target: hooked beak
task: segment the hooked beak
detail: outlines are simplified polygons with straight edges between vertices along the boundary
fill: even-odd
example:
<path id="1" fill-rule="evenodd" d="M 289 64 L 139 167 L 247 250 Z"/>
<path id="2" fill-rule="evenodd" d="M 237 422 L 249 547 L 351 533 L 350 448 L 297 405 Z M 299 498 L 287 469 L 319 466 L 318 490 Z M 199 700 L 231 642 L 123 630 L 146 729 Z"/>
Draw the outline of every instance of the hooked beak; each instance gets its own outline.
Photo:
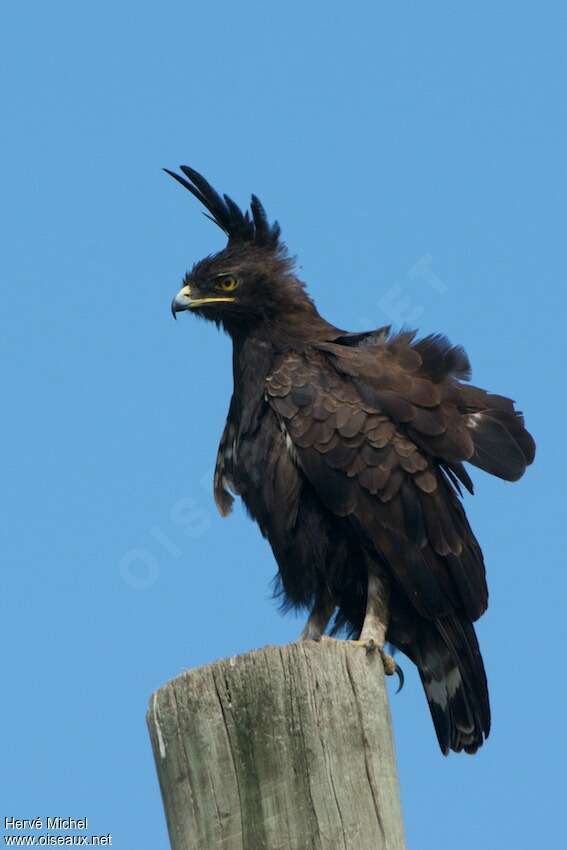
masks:
<path id="1" fill-rule="evenodd" d="M 191 298 L 191 287 L 185 284 L 179 291 L 172 300 L 171 307 L 172 316 L 176 319 L 176 313 L 194 308 L 208 303 L 227 302 L 235 301 L 235 297 L 229 297 L 223 296 L 217 297 Z"/>
<path id="2" fill-rule="evenodd" d="M 180 289 L 171 302 L 171 311 L 174 319 L 176 319 L 176 313 L 182 311 L 190 309 L 191 297 L 191 288 L 187 285 Z"/>

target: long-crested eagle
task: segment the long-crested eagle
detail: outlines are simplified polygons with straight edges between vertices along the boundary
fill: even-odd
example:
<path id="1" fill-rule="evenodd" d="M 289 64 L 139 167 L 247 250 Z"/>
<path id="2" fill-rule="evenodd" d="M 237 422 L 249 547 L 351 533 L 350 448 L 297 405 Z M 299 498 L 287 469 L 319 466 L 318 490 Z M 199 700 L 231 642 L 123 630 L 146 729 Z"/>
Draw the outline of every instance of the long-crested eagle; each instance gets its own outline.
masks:
<path id="1" fill-rule="evenodd" d="M 258 198 L 252 194 L 250 210 L 242 211 L 228 195 L 219 195 L 195 169 L 181 165 L 182 175 L 165 170 L 196 197 L 229 239 L 224 249 L 195 263 L 172 302 L 173 315 L 188 310 L 221 326 L 232 338 L 234 388 L 216 462 L 213 491 L 221 515 L 227 516 L 237 493 L 271 545 L 279 569 L 278 580 L 286 605 L 310 610 L 301 639 L 320 639 L 329 626 L 380 650 L 387 673 L 398 667 L 383 650 L 386 641 L 414 661 L 422 680 L 441 750 L 475 752 L 490 732 L 490 711 L 486 675 L 473 625 L 486 609 L 488 596 L 482 552 L 468 522 L 460 500 L 461 486 L 474 492 L 465 461 L 503 479 L 517 481 L 534 458 L 535 445 L 512 401 L 468 384 L 470 365 L 464 350 L 437 333 L 417 340 L 415 331 L 392 332 L 389 326 L 362 333 L 347 333 L 322 318 L 296 275 L 277 223 L 270 223 Z"/>

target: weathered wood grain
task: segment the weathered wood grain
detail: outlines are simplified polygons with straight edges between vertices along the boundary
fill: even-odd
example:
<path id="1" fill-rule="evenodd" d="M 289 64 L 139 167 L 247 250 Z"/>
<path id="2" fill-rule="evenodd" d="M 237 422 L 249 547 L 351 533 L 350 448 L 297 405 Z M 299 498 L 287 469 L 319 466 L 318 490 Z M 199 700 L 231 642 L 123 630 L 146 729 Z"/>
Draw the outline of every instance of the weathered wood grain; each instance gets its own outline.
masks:
<path id="1" fill-rule="evenodd" d="M 405 850 L 403 828 L 390 717 L 381 658 L 377 653 L 367 655 L 365 648 L 341 641 L 324 640 L 263 649 L 186 672 L 153 694 L 147 717 L 170 837 L 172 850 Z"/>

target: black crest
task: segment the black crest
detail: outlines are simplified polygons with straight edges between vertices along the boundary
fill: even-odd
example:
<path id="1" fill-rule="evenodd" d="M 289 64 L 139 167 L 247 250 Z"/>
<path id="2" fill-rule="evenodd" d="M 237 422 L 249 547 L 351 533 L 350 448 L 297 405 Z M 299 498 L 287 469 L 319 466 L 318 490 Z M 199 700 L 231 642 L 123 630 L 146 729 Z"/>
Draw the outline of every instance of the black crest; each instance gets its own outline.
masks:
<path id="1" fill-rule="evenodd" d="M 279 245 L 280 228 L 277 222 L 270 224 L 263 206 L 255 195 L 251 196 L 251 213 L 247 210 L 243 213 L 236 203 L 226 194 L 221 197 L 202 175 L 186 165 L 180 165 L 184 177 L 164 168 L 164 171 L 176 180 L 195 196 L 209 212 L 204 214 L 224 231 L 230 243 L 243 242 L 274 249 Z"/>

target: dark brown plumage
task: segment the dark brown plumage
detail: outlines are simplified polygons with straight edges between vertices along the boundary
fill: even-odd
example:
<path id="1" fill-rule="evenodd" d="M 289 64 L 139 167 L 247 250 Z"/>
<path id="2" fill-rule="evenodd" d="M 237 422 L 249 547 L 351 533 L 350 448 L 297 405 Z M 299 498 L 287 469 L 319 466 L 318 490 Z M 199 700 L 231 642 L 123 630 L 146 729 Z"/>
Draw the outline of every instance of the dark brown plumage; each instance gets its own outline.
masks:
<path id="1" fill-rule="evenodd" d="M 488 596 L 482 552 L 469 525 L 459 497 L 461 485 L 473 493 L 465 461 L 505 480 L 517 480 L 534 458 L 535 446 L 511 400 L 466 384 L 471 372 L 465 352 L 437 334 L 417 341 L 414 332 L 392 332 L 388 327 L 365 333 L 347 333 L 323 320 L 295 275 L 277 224 L 270 225 L 258 199 L 252 195 L 251 213 L 243 213 L 227 195 L 220 197 L 198 173 L 183 165 L 184 177 L 168 172 L 198 198 L 228 238 L 227 248 L 195 265 L 172 303 L 173 313 L 190 309 L 224 327 L 233 340 L 234 390 L 217 460 L 214 487 L 219 512 L 228 515 L 236 492 L 271 544 L 279 568 L 278 579 L 285 603 L 311 610 L 302 638 L 320 638 L 334 615 L 331 630 L 389 641 L 416 663 L 424 686 L 441 749 L 475 752 L 490 731 L 490 714 L 486 675 L 472 623 L 486 610 Z"/>

